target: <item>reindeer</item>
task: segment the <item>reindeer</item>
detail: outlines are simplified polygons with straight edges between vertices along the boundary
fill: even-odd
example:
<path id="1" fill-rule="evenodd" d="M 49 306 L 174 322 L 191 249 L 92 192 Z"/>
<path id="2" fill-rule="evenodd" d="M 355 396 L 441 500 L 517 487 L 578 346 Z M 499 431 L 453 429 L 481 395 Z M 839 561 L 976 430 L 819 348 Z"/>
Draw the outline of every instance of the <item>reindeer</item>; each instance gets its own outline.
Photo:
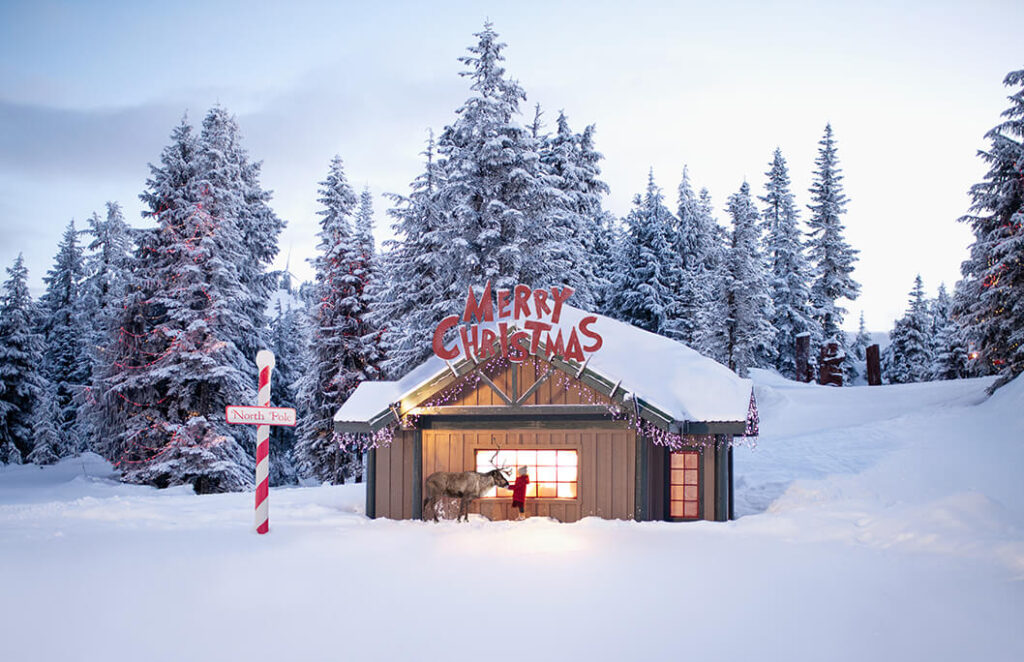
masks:
<path id="1" fill-rule="evenodd" d="M 456 472 L 436 472 L 427 477 L 425 484 L 425 495 L 423 509 L 424 518 L 431 512 L 434 522 L 438 522 L 437 503 L 441 497 L 451 497 L 460 499 L 459 514 L 455 520 L 464 519 L 468 522 L 468 508 L 471 502 L 493 487 L 508 487 L 509 483 L 505 475 L 507 468 L 503 467 L 483 473 L 474 471 Z M 496 450 L 491 462 L 498 456 Z"/>

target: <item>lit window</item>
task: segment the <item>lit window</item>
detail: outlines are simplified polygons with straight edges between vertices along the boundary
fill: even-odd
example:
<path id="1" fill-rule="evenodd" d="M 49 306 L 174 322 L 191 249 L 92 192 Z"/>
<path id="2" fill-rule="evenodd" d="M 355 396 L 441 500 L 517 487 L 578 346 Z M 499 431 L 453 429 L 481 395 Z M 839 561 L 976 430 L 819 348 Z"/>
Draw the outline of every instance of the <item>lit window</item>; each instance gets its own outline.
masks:
<path id="1" fill-rule="evenodd" d="M 671 454 L 670 499 L 670 516 L 674 518 L 695 519 L 699 517 L 699 453 L 692 451 L 676 452 Z"/>
<path id="2" fill-rule="evenodd" d="M 500 450 L 495 457 L 495 450 L 476 450 L 476 471 L 485 473 L 499 467 L 507 469 L 510 488 L 492 488 L 482 497 L 511 498 L 512 494 L 511 487 L 514 483 L 520 467 L 525 466 L 530 480 L 526 494 L 527 498 L 560 498 L 573 499 L 577 498 L 578 477 L 578 452 L 574 450 Z"/>

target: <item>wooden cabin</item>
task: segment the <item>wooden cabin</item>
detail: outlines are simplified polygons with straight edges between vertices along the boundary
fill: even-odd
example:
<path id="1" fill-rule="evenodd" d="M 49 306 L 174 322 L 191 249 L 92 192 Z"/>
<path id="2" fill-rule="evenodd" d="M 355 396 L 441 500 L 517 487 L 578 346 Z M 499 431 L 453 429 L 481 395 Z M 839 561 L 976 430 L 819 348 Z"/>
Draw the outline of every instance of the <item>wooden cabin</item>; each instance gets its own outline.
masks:
<path id="1" fill-rule="evenodd" d="M 751 383 L 682 344 L 599 315 L 595 327 L 603 333 L 604 346 L 582 363 L 548 355 L 543 344 L 521 363 L 497 356 L 446 361 L 433 357 L 397 382 L 364 382 L 335 415 L 335 429 L 342 433 L 373 434 L 381 445 L 368 453 L 366 515 L 396 519 L 422 519 L 424 479 L 435 471 L 480 471 L 527 466 L 531 481 L 526 500 L 526 514 L 570 523 L 589 516 L 627 520 L 725 520 L 733 518 L 732 438 L 748 432 L 748 414 L 753 408 Z M 474 502 L 470 511 L 497 521 L 511 518 L 511 491 L 497 488 Z M 567 306 L 566 325 L 587 314 Z"/>

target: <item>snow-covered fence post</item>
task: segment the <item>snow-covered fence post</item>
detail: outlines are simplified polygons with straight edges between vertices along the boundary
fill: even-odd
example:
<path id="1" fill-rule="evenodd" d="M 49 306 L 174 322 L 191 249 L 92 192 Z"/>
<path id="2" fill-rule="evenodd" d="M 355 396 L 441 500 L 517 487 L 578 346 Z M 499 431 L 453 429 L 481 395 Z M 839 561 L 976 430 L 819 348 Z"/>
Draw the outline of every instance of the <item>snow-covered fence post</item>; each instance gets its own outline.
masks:
<path id="1" fill-rule="evenodd" d="M 255 499 L 255 524 L 257 533 L 264 534 L 269 531 L 269 505 L 268 501 L 269 487 L 269 443 L 270 425 L 262 424 L 257 426 L 256 466 L 255 473 L 256 484 Z M 267 350 L 261 350 L 257 353 L 256 362 L 259 372 L 257 402 L 257 407 L 268 407 L 270 402 L 271 384 L 271 373 L 276 364 L 274 354 Z"/>

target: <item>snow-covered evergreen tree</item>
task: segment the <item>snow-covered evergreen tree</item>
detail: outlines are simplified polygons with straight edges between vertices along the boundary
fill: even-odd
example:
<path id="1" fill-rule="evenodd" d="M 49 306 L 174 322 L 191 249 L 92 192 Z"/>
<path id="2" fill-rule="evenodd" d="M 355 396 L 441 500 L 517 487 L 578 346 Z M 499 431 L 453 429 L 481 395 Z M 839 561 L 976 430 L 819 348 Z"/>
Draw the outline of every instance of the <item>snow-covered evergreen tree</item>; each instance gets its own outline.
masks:
<path id="1" fill-rule="evenodd" d="M 552 259 L 563 268 L 562 273 L 555 273 L 554 277 L 559 282 L 567 284 L 575 290 L 573 304 L 585 309 L 593 309 L 596 297 L 595 291 L 607 286 L 606 282 L 597 276 L 597 253 L 595 246 L 598 240 L 594 235 L 603 216 L 600 196 L 609 189 L 598 177 L 597 161 L 600 157 L 592 148 L 592 127 L 588 127 L 586 137 L 573 133 L 564 112 L 560 112 L 557 121 L 557 133 L 544 141 L 541 152 L 541 161 L 548 174 L 554 177 L 555 185 L 561 193 L 561 198 L 547 217 L 551 227 L 552 254 L 546 259 Z"/>
<path id="2" fill-rule="evenodd" d="M 985 135 L 991 146 L 979 154 L 989 167 L 983 181 L 971 186 L 972 204 L 968 214 L 959 220 L 971 225 L 975 238 L 970 248 L 970 257 L 960 267 L 964 277 L 956 289 L 956 314 L 965 336 L 980 356 L 973 362 L 978 372 L 993 372 L 1001 374 L 1000 384 L 1024 372 L 1024 174 L 1024 68 L 1006 74 L 1004 85 L 1014 88 L 1008 108 L 1001 114 L 1004 120 Z"/>
<path id="3" fill-rule="evenodd" d="M 316 272 L 317 301 L 310 338 L 308 367 L 301 381 L 300 398 L 304 411 L 299 427 L 295 455 L 301 474 L 323 480 L 343 483 L 346 477 L 361 474 L 361 457 L 340 447 L 333 430 L 333 415 L 361 381 L 380 378 L 380 357 L 374 333 L 367 320 L 366 290 L 369 260 L 365 253 L 365 239 L 352 227 L 358 201 L 348 183 L 341 158 L 334 156 L 327 177 L 321 184 L 319 201 L 322 205 L 318 248 L 319 254 L 313 261 Z"/>
<path id="4" fill-rule="evenodd" d="M 273 406 L 298 408 L 297 390 L 304 364 L 304 342 L 306 331 L 302 322 L 303 309 L 285 305 L 279 299 L 275 305 L 275 315 L 271 323 L 271 349 L 276 357 L 271 382 L 271 402 Z M 298 476 L 293 461 L 293 453 L 297 437 L 295 427 L 279 426 L 272 429 L 270 440 L 270 486 L 297 484 Z"/>
<path id="5" fill-rule="evenodd" d="M 77 425 L 78 396 L 87 385 L 91 367 L 84 343 L 87 334 L 80 300 L 82 283 L 85 275 L 82 251 L 78 241 L 78 234 L 72 221 L 68 226 L 59 245 L 54 265 L 44 278 L 46 290 L 40 300 L 41 330 L 44 340 L 44 376 L 53 387 L 53 397 L 58 417 L 55 423 L 61 439 L 55 449 L 72 452 L 85 445 Z"/>
<path id="6" fill-rule="evenodd" d="M 158 227 L 137 232 L 137 248 L 129 266 L 133 278 L 97 381 L 104 413 L 101 434 L 110 444 L 106 451 L 121 469 L 125 481 L 159 486 L 191 484 L 198 493 L 246 489 L 253 485 L 254 461 L 242 444 L 252 446 L 250 432 L 227 424 L 223 414 L 226 405 L 255 402 L 254 373 L 235 340 L 252 329 L 252 295 L 242 283 L 243 262 L 251 258 L 238 224 L 239 193 L 209 157 L 204 155 L 190 127 L 184 120 L 172 131 L 171 144 L 163 150 L 159 165 L 152 165 L 146 191 L 140 196 Z"/>
<path id="7" fill-rule="evenodd" d="M 864 314 L 862 310 L 859 319 L 858 331 L 850 343 L 846 358 L 844 362 L 844 383 L 852 383 L 862 376 L 866 376 L 866 348 L 872 344 L 871 337 L 866 328 Z"/>
<path id="8" fill-rule="evenodd" d="M 27 458 L 28 462 L 38 465 L 47 465 L 55 463 L 61 458 L 73 454 L 74 449 L 69 447 L 66 435 L 61 434 L 60 427 L 61 411 L 57 401 L 57 395 L 52 384 L 47 384 L 41 391 L 34 416 L 32 431 L 33 439 L 33 448 Z"/>
<path id="9" fill-rule="evenodd" d="M 102 350 L 117 327 L 116 322 L 126 295 L 132 247 L 130 232 L 117 203 L 108 202 L 105 219 L 94 213 L 85 232 L 91 239 L 84 258 L 86 276 L 81 288 L 79 313 L 83 329 L 83 343 L 88 361 L 87 389 L 80 397 L 77 426 L 87 448 L 99 451 L 103 441 L 97 434 L 102 412 L 92 386 L 95 376 L 101 372 L 105 357 Z"/>
<path id="10" fill-rule="evenodd" d="M 771 296 L 774 312 L 771 322 L 776 331 L 776 348 L 774 366 L 780 373 L 790 378 L 796 377 L 795 350 L 797 334 L 811 333 L 811 346 L 821 345 L 821 331 L 814 319 L 810 304 L 810 270 L 804 251 L 804 246 L 798 222 L 798 211 L 790 186 L 788 167 L 780 149 L 776 148 L 770 168 L 766 173 L 766 195 L 759 199 L 764 203 L 763 220 L 765 228 L 765 247 Z"/>
<path id="11" fill-rule="evenodd" d="M 396 239 L 384 243 L 390 250 L 382 256 L 381 275 L 371 286 L 372 310 L 371 320 L 378 327 L 384 329 L 382 339 L 386 358 L 383 367 L 388 375 L 397 378 L 426 359 L 431 354 L 431 341 L 434 330 L 442 318 L 462 310 L 449 291 L 453 281 L 447 218 L 439 199 L 439 192 L 444 186 L 443 174 L 435 159 L 432 134 L 424 154 L 426 161 L 424 172 L 413 181 L 409 196 L 388 194 L 394 205 L 387 213 L 394 219 L 392 226 Z"/>
<path id="12" fill-rule="evenodd" d="M 645 195 L 634 197 L 633 208 L 625 220 L 626 230 L 621 240 L 618 263 L 614 273 L 611 293 L 606 305 L 606 315 L 654 333 L 665 334 L 671 328 L 674 299 L 673 284 L 678 282 L 677 261 L 671 243 L 674 220 L 671 213 L 664 204 L 661 190 L 656 184 L 651 170 Z"/>
<path id="13" fill-rule="evenodd" d="M 714 280 L 709 271 L 710 255 L 714 240 L 714 220 L 706 214 L 690 183 L 688 168 L 684 166 L 682 178 L 678 190 L 678 210 L 670 237 L 672 250 L 678 262 L 678 281 L 673 284 L 672 323 L 667 335 L 696 349 L 702 322 L 702 312 L 707 306 Z"/>
<path id="14" fill-rule="evenodd" d="M 930 378 L 931 371 L 933 338 L 931 316 L 928 311 L 928 303 L 924 295 L 922 280 L 919 274 L 915 279 L 914 287 L 911 291 L 908 308 L 904 316 L 895 322 L 894 328 L 890 333 L 890 345 L 886 348 L 883 364 L 883 374 L 890 383 L 904 383 L 925 381 Z"/>
<path id="15" fill-rule="evenodd" d="M 947 291 L 944 284 L 940 284 L 937 296 L 930 304 L 929 309 L 932 320 L 932 362 L 928 379 L 937 380 L 959 379 L 967 377 L 970 371 L 967 344 L 964 339 L 963 331 L 954 316 L 954 301 Z"/>
<path id="16" fill-rule="evenodd" d="M 707 293 L 698 317 L 699 322 L 694 341 L 694 349 L 724 364 L 728 362 L 727 342 L 728 332 L 726 327 L 729 313 L 722 290 L 727 280 L 726 268 L 727 264 L 726 256 L 731 244 L 731 237 L 724 227 L 718 223 L 714 216 L 714 206 L 710 194 L 706 188 L 702 188 L 698 196 L 698 212 L 703 218 L 702 223 L 710 228 L 710 240 L 707 253 L 703 281 Z"/>
<path id="17" fill-rule="evenodd" d="M 729 197 L 728 211 L 733 221 L 731 244 L 726 256 L 721 293 L 727 312 L 725 330 L 726 365 L 744 378 L 751 367 L 765 367 L 773 360 L 774 330 L 771 326 L 772 309 L 764 263 L 759 246 L 758 213 L 751 197 L 748 183 L 744 181 L 738 193 Z"/>
<path id="18" fill-rule="evenodd" d="M 843 192 L 842 177 L 831 125 L 827 124 L 820 145 L 813 182 L 810 190 L 812 202 L 809 206 L 811 215 L 808 221 L 809 233 L 809 256 L 812 267 L 811 302 L 814 316 L 820 327 L 823 341 L 831 339 L 843 343 L 842 324 L 846 309 L 837 303 L 841 299 L 856 300 L 861 286 L 851 278 L 858 251 L 850 247 L 843 236 L 844 226 L 841 218 L 848 200 Z"/>
<path id="19" fill-rule="evenodd" d="M 268 205 L 271 195 L 259 185 L 261 164 L 250 162 L 247 152 L 242 146 L 238 124 L 224 107 L 217 106 L 209 111 L 203 121 L 196 152 L 197 171 L 203 199 L 199 203 L 205 213 L 233 226 L 237 230 L 241 243 L 240 250 L 241 260 L 234 265 L 244 297 L 235 304 L 245 316 L 244 323 L 234 330 L 231 338 L 246 360 L 245 369 L 256 379 L 255 357 L 258 350 L 269 345 L 267 313 L 270 297 L 276 286 L 276 274 L 267 271 L 278 251 L 278 237 L 285 224 L 274 213 Z"/>
<path id="20" fill-rule="evenodd" d="M 40 372 L 43 349 L 42 339 L 36 330 L 38 316 L 27 286 L 27 271 L 20 253 L 12 266 L 7 268 L 8 280 L 4 283 L 0 305 L 0 459 L 7 463 L 21 464 L 33 449 L 32 427 L 36 408 L 46 382 Z"/>
<path id="21" fill-rule="evenodd" d="M 451 273 L 447 299 L 456 304 L 464 300 L 469 287 L 481 287 L 489 280 L 494 288 L 513 288 L 518 282 L 538 287 L 558 284 L 567 271 L 561 226 L 548 221 L 562 200 L 555 177 L 545 172 L 539 158 L 537 141 L 518 123 L 519 105 L 526 93 L 516 82 L 506 77 L 502 65 L 504 47 L 489 21 L 477 36 L 478 41 L 460 61 L 469 68 L 461 74 L 471 79 L 473 95 L 457 110 L 457 119 L 443 130 L 437 145 L 445 175 L 438 195 L 446 217 L 445 225 L 450 232 Z"/>

